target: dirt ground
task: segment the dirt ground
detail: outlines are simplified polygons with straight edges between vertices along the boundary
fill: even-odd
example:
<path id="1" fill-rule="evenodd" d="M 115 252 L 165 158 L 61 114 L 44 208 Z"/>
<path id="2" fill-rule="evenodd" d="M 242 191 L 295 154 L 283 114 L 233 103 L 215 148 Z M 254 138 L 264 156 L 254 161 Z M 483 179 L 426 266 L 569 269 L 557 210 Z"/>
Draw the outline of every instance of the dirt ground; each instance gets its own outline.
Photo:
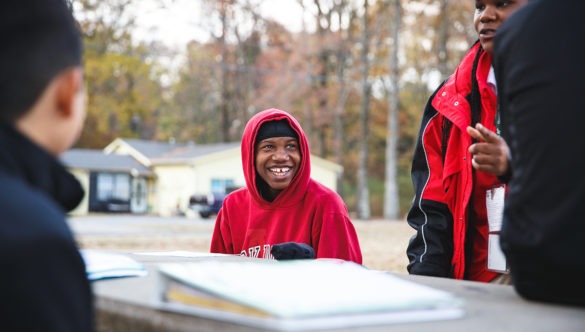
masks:
<path id="1" fill-rule="evenodd" d="M 406 254 L 406 248 L 411 237 L 415 231 L 404 221 L 373 220 L 368 222 L 360 221 L 354 222 L 359 238 L 363 256 L 363 264 L 369 268 L 407 274 L 406 267 L 408 260 Z"/>
<path id="2" fill-rule="evenodd" d="M 92 234 L 75 236 L 81 248 L 96 249 L 123 250 L 189 250 L 206 252 L 209 250 L 211 235 L 213 228 L 213 222 L 208 223 L 198 223 L 187 226 L 183 224 L 165 227 L 165 234 L 158 236 L 147 234 L 138 234 L 134 236 L 119 236 Z M 370 221 L 354 221 L 363 254 L 363 264 L 370 269 L 382 270 L 405 274 L 408 261 L 405 252 L 408 241 L 414 232 L 405 221 L 372 220 Z"/>

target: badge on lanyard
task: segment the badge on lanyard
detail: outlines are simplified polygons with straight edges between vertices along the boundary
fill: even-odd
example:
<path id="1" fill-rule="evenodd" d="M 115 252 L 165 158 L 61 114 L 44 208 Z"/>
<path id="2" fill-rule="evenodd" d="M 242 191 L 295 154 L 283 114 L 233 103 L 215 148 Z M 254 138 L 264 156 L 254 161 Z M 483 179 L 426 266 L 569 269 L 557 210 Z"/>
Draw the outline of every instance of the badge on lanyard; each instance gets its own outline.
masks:
<path id="1" fill-rule="evenodd" d="M 486 205 L 489 231 L 488 238 L 488 256 L 487 269 L 495 272 L 504 273 L 508 273 L 509 271 L 506 258 L 500 246 L 500 233 L 502 225 L 504 201 L 505 197 L 506 189 L 505 185 L 501 185 L 489 189 L 486 193 Z"/>

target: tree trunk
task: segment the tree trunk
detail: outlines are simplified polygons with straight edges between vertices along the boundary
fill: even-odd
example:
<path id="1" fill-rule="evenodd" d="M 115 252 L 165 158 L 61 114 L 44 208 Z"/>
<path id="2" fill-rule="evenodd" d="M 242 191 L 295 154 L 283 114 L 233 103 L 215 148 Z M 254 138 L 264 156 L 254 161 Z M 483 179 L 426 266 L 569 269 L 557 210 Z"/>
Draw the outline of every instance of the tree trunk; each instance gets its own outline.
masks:
<path id="1" fill-rule="evenodd" d="M 227 7 L 227 0 L 222 0 L 220 14 L 221 16 L 222 32 L 220 39 L 221 51 L 221 98 L 220 104 L 221 118 L 221 142 L 230 142 L 230 128 L 229 105 L 229 99 L 230 101 L 228 83 L 229 80 L 228 75 L 228 54 L 226 36 L 228 28 Z"/>
<path id="2" fill-rule="evenodd" d="M 345 133 L 344 128 L 344 120 L 345 106 L 348 94 L 348 90 L 345 78 L 345 64 L 346 52 L 344 48 L 346 44 L 340 45 L 340 47 L 337 71 L 338 80 L 340 85 L 339 88 L 339 95 L 335 109 L 334 120 L 334 144 L 333 148 L 334 154 L 334 161 L 343 166 L 343 162 L 344 148 L 343 150 Z M 341 172 L 337 177 L 337 192 L 341 195 L 343 195 L 343 175 Z"/>
<path id="3" fill-rule="evenodd" d="M 360 114 L 359 119 L 361 127 L 359 161 L 357 176 L 358 184 L 357 211 L 359 219 L 366 220 L 370 219 L 371 214 L 370 209 L 370 204 L 368 182 L 368 172 L 367 168 L 368 154 L 368 140 L 369 118 L 370 85 L 368 80 L 369 68 L 369 62 L 368 55 L 369 51 L 368 14 L 368 0 L 364 0 L 362 43 L 361 62 L 362 60 L 362 100 L 360 108 Z"/>
<path id="4" fill-rule="evenodd" d="M 399 97 L 399 73 L 398 66 L 399 32 L 401 24 L 401 4 L 400 0 L 391 0 L 392 17 L 391 24 L 392 49 L 389 53 L 390 83 L 388 116 L 387 127 L 386 151 L 385 156 L 386 159 L 384 205 L 384 219 L 397 219 L 399 214 L 399 196 L 397 176 L 397 159 L 398 123 Z"/>
<path id="5" fill-rule="evenodd" d="M 339 35 L 339 40 L 336 53 L 337 64 L 336 69 L 337 80 L 339 85 L 338 92 L 338 98 L 335 107 L 334 113 L 333 128 L 334 134 L 333 151 L 334 161 L 339 164 L 343 164 L 343 149 L 345 136 L 344 127 L 344 118 L 346 102 L 349 94 L 349 88 L 346 80 L 347 60 L 350 56 L 350 52 L 349 43 L 351 22 L 347 25 L 349 26 L 346 32 L 341 31 L 342 21 L 342 10 L 347 8 L 347 2 L 341 2 L 338 17 L 338 24 L 340 28 Z"/>

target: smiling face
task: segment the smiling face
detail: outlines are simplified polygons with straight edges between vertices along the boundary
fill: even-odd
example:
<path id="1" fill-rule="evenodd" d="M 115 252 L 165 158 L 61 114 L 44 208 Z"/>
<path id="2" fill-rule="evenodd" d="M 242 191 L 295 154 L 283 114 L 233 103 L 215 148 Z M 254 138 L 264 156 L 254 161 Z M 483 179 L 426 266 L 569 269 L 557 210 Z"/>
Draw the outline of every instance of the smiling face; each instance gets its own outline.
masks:
<path id="1" fill-rule="evenodd" d="M 493 48 L 493 42 L 496 31 L 499 27 L 509 16 L 528 2 L 528 0 L 476 0 L 475 4 L 474 27 L 478 34 L 480 43 L 485 51 L 492 54 Z"/>
<path id="2" fill-rule="evenodd" d="M 298 140 L 292 137 L 271 137 L 258 142 L 255 147 L 255 167 L 258 174 L 268 186 L 268 193 L 262 192 L 262 196 L 267 200 L 271 201 L 283 190 L 288 187 L 291 182 L 298 171 L 301 163 L 301 155 Z"/>

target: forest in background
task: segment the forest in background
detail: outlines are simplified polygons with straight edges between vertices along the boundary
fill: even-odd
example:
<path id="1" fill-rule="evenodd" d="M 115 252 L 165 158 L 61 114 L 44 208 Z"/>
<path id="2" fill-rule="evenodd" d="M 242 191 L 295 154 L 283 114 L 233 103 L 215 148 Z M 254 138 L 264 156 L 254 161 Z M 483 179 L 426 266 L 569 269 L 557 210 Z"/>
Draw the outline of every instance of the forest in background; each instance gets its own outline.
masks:
<path id="1" fill-rule="evenodd" d="M 75 148 L 101 149 L 117 137 L 202 144 L 239 141 L 246 122 L 254 113 L 273 107 L 288 111 L 299 120 L 309 139 L 312 153 L 342 165 L 345 171 L 340 179 L 340 192 L 351 213 L 363 220 L 378 216 L 390 220 L 403 219 L 413 197 L 410 175 L 410 164 L 423 109 L 434 88 L 453 71 L 464 53 L 477 38 L 472 26 L 474 1 L 465 0 L 296 0 L 305 14 L 302 32 L 292 32 L 280 23 L 261 14 L 258 8 L 261 2 L 278 0 L 198 0 L 205 15 L 200 25 L 208 30 L 210 38 L 206 41 L 193 40 L 182 50 L 172 49 L 158 41 L 138 41 L 133 35 L 136 18 L 131 5 L 142 0 L 70 0 L 83 33 L 85 50 L 84 60 L 88 97 L 88 110 L 85 129 Z M 174 0 L 154 0 L 161 6 L 171 6 Z"/>

